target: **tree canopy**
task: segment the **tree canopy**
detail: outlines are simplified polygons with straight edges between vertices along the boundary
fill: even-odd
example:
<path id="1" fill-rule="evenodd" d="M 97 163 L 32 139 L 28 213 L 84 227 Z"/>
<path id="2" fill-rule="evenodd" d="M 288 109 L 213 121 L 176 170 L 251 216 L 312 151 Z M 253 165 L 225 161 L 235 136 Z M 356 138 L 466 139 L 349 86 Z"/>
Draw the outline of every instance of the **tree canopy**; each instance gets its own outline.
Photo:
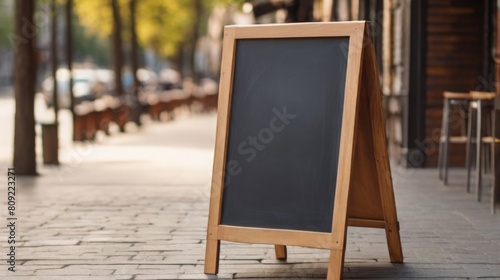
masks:
<path id="1" fill-rule="evenodd" d="M 137 2 L 137 9 L 136 13 L 137 25 L 137 32 L 139 45 L 151 48 L 161 56 L 170 57 L 174 55 L 179 45 L 190 35 L 196 22 L 203 19 L 197 18 L 194 11 L 195 1 L 201 1 L 204 7 L 205 11 L 209 11 L 214 5 L 220 4 L 224 5 L 237 4 L 241 4 L 244 0 L 190 0 L 176 1 L 154 0 L 142 0 Z M 111 36 L 113 23 L 111 6 L 109 1 L 97 0 L 75 0 L 75 12 L 81 22 L 88 30 L 88 31 L 101 37 L 107 37 Z M 119 0 L 120 10 L 123 25 L 130 25 L 130 16 L 128 6 L 128 0 Z M 130 35 L 128 29 L 124 29 L 123 37 L 125 41 L 129 41 Z"/>

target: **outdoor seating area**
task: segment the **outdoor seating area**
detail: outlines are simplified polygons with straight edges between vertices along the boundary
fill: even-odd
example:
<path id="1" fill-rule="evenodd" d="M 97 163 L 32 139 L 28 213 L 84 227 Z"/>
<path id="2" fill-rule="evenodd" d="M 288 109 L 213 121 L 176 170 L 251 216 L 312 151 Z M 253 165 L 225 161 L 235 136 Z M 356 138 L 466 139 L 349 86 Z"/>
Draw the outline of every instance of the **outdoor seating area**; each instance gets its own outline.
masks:
<path id="1" fill-rule="evenodd" d="M 74 140 L 77 141 L 95 140 L 97 131 L 101 131 L 106 135 L 110 135 L 109 124 L 113 123 L 117 125 L 120 132 L 126 132 L 125 126 L 129 121 L 141 126 L 141 117 L 146 114 L 152 121 L 167 121 L 175 119 L 175 111 L 183 109 L 191 113 L 198 113 L 214 111 L 217 107 L 217 92 L 212 91 L 208 92 L 200 88 L 195 88 L 191 91 L 179 89 L 175 89 L 164 91 L 141 91 L 137 97 L 133 96 L 123 96 L 119 97 L 110 95 L 102 97 L 93 101 L 84 101 L 74 107 Z"/>
<path id="2" fill-rule="evenodd" d="M 445 91 L 443 95 L 444 100 L 443 115 L 439 145 L 438 166 L 439 179 L 442 180 L 444 185 L 448 185 L 449 155 L 449 145 L 465 145 L 465 165 L 467 173 L 466 180 L 464 183 L 467 193 L 474 189 L 477 201 L 482 201 L 484 192 L 482 188 L 489 187 L 489 192 L 491 203 L 491 211 L 495 214 L 497 201 L 496 193 L 500 192 L 495 183 L 495 173 L 497 162 L 495 156 L 499 149 L 500 139 L 498 132 L 496 120 L 497 112 L 499 109 L 495 102 L 495 92 L 488 92 L 474 91 L 462 93 Z M 485 183 L 483 179 L 484 176 L 489 179 Z"/>

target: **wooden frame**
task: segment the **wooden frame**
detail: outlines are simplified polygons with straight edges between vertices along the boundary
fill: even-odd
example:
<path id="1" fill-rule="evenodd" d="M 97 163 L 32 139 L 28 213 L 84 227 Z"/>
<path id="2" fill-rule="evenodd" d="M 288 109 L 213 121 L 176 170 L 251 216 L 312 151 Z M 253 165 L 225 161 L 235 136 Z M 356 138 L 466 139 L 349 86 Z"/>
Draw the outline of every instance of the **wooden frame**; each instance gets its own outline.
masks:
<path id="1" fill-rule="evenodd" d="M 337 23 L 314 23 L 247 26 L 229 26 L 225 28 L 224 35 L 215 152 L 206 245 L 205 274 L 217 274 L 219 258 L 220 240 L 250 243 L 275 244 L 276 255 L 277 259 L 286 259 L 286 245 L 290 245 L 329 249 L 331 253 L 328 271 L 328 280 L 341 279 L 345 250 L 347 225 L 380 228 L 385 228 L 388 242 L 390 257 L 392 262 L 402 262 L 403 259 L 389 164 L 381 108 L 381 96 L 373 45 L 369 39 L 368 23 L 364 22 L 341 22 Z M 220 225 L 222 207 L 226 152 L 230 115 L 233 76 L 235 60 L 235 47 L 237 39 L 268 38 L 313 38 L 315 37 L 349 37 L 349 43 L 339 159 L 335 196 L 332 229 L 330 233 L 275 229 L 255 228 Z M 355 176 L 357 171 L 369 176 Z M 369 159 L 355 161 L 356 156 Z M 362 180 L 355 178 L 367 178 Z"/>

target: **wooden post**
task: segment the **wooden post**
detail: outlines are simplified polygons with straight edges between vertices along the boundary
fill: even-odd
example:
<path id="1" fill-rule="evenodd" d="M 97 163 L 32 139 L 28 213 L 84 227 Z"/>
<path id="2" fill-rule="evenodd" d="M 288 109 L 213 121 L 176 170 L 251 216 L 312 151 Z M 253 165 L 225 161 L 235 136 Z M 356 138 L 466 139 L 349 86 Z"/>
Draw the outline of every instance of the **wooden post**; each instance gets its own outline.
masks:
<path id="1" fill-rule="evenodd" d="M 47 123 L 49 124 L 41 124 L 42 132 L 42 142 L 43 164 L 52 164 L 57 165 L 59 164 L 58 159 L 58 144 L 57 133 L 58 128 L 57 124 Z"/>

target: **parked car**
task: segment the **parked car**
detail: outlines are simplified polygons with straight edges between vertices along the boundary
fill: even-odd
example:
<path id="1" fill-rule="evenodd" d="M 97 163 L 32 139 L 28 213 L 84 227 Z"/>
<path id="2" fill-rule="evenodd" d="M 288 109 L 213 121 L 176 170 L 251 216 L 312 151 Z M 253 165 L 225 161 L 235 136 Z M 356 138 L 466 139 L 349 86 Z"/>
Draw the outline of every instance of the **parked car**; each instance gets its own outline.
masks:
<path id="1" fill-rule="evenodd" d="M 163 90 L 168 90 L 176 88 L 181 88 L 182 86 L 182 81 L 180 73 L 178 71 L 168 68 L 166 68 L 160 71 L 159 82 Z"/>
<path id="2" fill-rule="evenodd" d="M 98 84 L 96 70 L 92 69 L 73 69 L 73 91 L 76 104 L 82 101 L 95 99 L 96 95 L 95 91 Z M 69 80 L 69 71 L 65 68 L 59 68 L 56 72 L 58 91 L 58 104 L 60 108 L 70 108 Z M 53 88 L 54 84 L 53 77 L 47 77 L 42 83 L 42 92 L 48 106 L 53 106 Z"/>
<path id="3" fill-rule="evenodd" d="M 114 71 L 107 69 L 73 69 L 73 91 L 75 99 L 75 104 L 85 100 L 94 100 L 108 94 L 113 94 L 115 91 L 115 80 Z M 65 68 L 59 68 L 56 73 L 58 89 L 58 104 L 60 108 L 70 108 L 69 82 L 69 71 Z M 141 68 L 137 72 L 141 87 L 150 90 L 155 90 L 158 85 L 159 81 L 158 75 L 154 72 L 150 70 Z M 47 77 L 42 83 L 42 91 L 45 99 L 48 106 L 53 106 L 53 77 Z M 133 81 L 132 74 L 126 71 L 122 75 L 122 82 L 125 89 L 130 91 Z"/>
<path id="4" fill-rule="evenodd" d="M 153 71 L 148 69 L 142 68 L 141 68 L 137 70 L 137 77 L 139 81 L 141 89 L 142 88 L 148 90 L 154 90 L 158 87 L 159 83 L 159 79 L 157 74 Z M 132 71 L 124 71 L 122 75 L 122 79 L 123 85 L 125 90 L 131 90 L 133 83 Z"/>

